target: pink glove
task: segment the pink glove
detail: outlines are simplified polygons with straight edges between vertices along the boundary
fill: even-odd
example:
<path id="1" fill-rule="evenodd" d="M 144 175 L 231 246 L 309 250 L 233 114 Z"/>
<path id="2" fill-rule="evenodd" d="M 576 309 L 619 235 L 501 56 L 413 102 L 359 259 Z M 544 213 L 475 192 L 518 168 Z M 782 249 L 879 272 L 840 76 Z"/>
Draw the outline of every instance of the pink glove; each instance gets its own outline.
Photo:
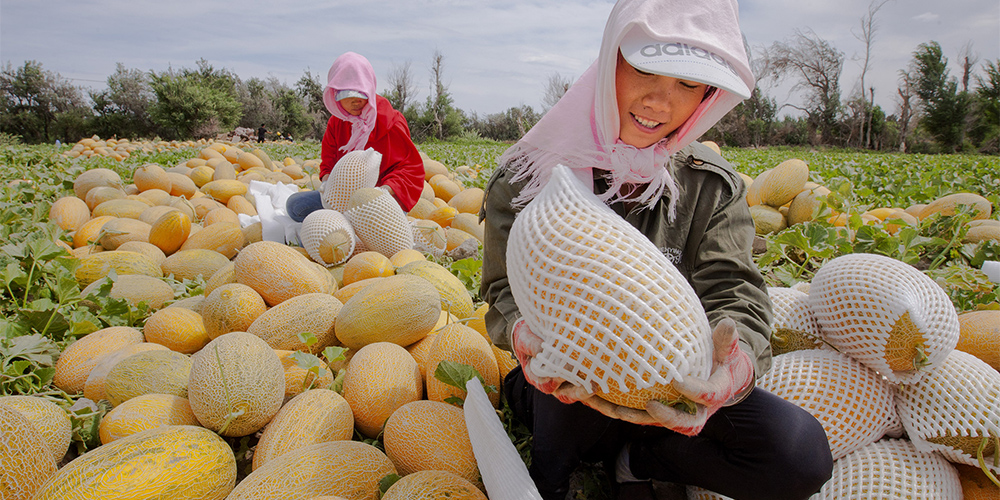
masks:
<path id="1" fill-rule="evenodd" d="M 708 418 L 728 403 L 735 404 L 736 396 L 745 397 L 754 386 L 754 370 L 752 360 L 739 346 L 735 323 L 729 319 L 723 319 L 713 331 L 713 369 L 708 381 L 687 376 L 683 382 L 675 381 L 671 383 L 681 394 L 696 403 L 696 412 L 692 414 L 653 400 L 647 402 L 645 411 L 616 405 L 596 396 L 590 397 L 582 388 L 576 387 L 564 391 L 564 396 L 577 399 L 588 406 L 608 416 L 643 425 L 659 425 L 689 436 L 697 435 L 703 428 Z"/>
<path id="2" fill-rule="evenodd" d="M 515 324 L 512 330 L 512 341 L 514 353 L 521 367 L 526 380 L 544 394 L 552 394 L 564 403 L 572 403 L 580 399 L 572 395 L 577 393 L 570 388 L 577 387 L 560 378 L 541 377 L 535 374 L 532 369 L 532 364 L 536 355 L 542 351 L 542 339 L 532 332 L 524 319 L 519 319 Z"/>

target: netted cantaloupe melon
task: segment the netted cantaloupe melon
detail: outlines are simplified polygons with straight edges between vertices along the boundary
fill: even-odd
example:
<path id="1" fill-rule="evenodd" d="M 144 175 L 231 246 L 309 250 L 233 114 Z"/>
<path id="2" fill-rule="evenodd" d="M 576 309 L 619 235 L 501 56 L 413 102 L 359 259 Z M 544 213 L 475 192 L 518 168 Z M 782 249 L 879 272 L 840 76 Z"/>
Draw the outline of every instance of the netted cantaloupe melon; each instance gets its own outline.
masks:
<path id="1" fill-rule="evenodd" d="M 429 354 L 437 335 L 432 331 L 418 341 L 411 344 L 405 347 L 417 363 L 420 371 L 421 380 L 426 380 L 426 376 L 428 371 Z"/>
<path id="2" fill-rule="evenodd" d="M 382 451 L 372 445 L 356 441 L 345 440 L 313 444 L 285 454 L 269 461 L 242 480 L 226 500 L 269 500 L 306 499 L 321 495 L 335 495 L 351 500 L 377 500 L 379 496 L 379 481 L 387 475 L 396 473 L 391 461 Z"/>
<path id="3" fill-rule="evenodd" d="M 959 315 L 960 335 L 959 340 L 955 348 L 973 355 L 982 360 L 996 370 L 1000 371 L 1000 310 L 980 310 L 966 312 Z"/>
<path id="4" fill-rule="evenodd" d="M 34 500 L 82 500 L 124 498 L 168 498 L 176 500 L 224 500 L 236 483 L 236 461 L 231 447 L 215 433 L 201 427 L 181 425 L 157 427 L 133 434 L 99 447 L 77 458 L 61 469 L 37 491 Z"/>
<path id="5" fill-rule="evenodd" d="M 174 299 L 174 291 L 172 287 L 160 278 L 138 274 L 123 274 L 115 276 L 109 296 L 113 298 L 124 299 L 134 306 L 144 302 L 153 310 L 159 309 L 167 302 Z M 106 282 L 113 279 L 109 276 L 93 282 L 81 291 L 81 296 L 86 297 L 95 292 Z"/>
<path id="6" fill-rule="evenodd" d="M 124 251 L 130 251 L 140 253 L 146 255 L 157 264 L 161 264 L 166 258 L 166 256 L 161 249 L 145 241 L 129 241 L 118 246 L 117 250 Z"/>
<path id="7" fill-rule="evenodd" d="M 381 500 L 433 500 L 445 498 L 452 500 L 487 500 L 486 496 L 471 482 L 452 472 L 432 470 L 424 470 L 405 476 L 393 484 L 382 497 Z"/>
<path id="8" fill-rule="evenodd" d="M 293 297 L 267 310 L 259 316 L 247 327 L 246 331 L 261 338 L 274 349 L 295 350 L 317 353 L 338 342 L 334 330 L 336 318 L 344 304 L 328 293 L 310 293 Z M 307 342 L 305 334 L 311 334 L 312 340 Z"/>
<path id="9" fill-rule="evenodd" d="M 418 276 L 428 281 L 438 290 L 441 300 L 441 309 L 448 311 L 460 319 L 474 317 L 475 311 L 471 296 L 462 281 L 440 264 L 427 260 L 411 262 L 396 270 L 396 274 L 406 274 Z"/>
<path id="10" fill-rule="evenodd" d="M 189 215 L 180 210 L 175 209 L 173 210 L 168 210 L 151 224 L 148 241 L 162 250 L 164 254 L 169 255 L 177 251 L 186 240 L 190 234 L 191 228 L 191 220 Z"/>
<path id="11" fill-rule="evenodd" d="M 74 181 L 73 189 L 76 196 L 82 200 L 86 199 L 86 194 L 91 189 L 98 186 L 107 186 L 121 188 L 124 184 L 119 174 L 111 169 L 103 168 L 94 168 L 81 173 Z"/>
<path id="12" fill-rule="evenodd" d="M 140 253 L 115 250 L 117 251 L 105 251 L 88 255 L 80 259 L 80 265 L 76 270 L 75 275 L 78 282 L 84 287 L 97 280 L 106 276 L 113 270 L 119 275 L 130 274 L 139 274 L 159 278 L 163 276 L 161 266 L 156 264 L 150 257 Z"/>
<path id="13" fill-rule="evenodd" d="M 349 348 L 356 349 L 375 342 L 390 342 L 403 346 L 411 344 L 429 333 L 437 322 L 441 313 L 439 293 L 428 281 L 413 275 L 395 275 L 380 279 L 354 294 L 337 313 L 334 331 L 341 344 Z"/>
<path id="14" fill-rule="evenodd" d="M 105 224 L 102 228 L 100 239 L 98 240 L 101 246 L 107 250 L 115 250 L 125 242 L 134 241 L 144 242 L 148 241 L 151 226 L 141 221 L 132 218 L 116 217 Z"/>
<path id="15" fill-rule="evenodd" d="M 66 348 L 56 362 L 53 380 L 55 386 L 70 394 L 74 394 L 82 391 L 90 372 L 98 363 L 103 356 L 128 345 L 142 342 L 143 338 L 142 334 L 139 330 L 129 327 L 119 326 L 106 328 L 91 333 L 75 341 Z"/>
<path id="16" fill-rule="evenodd" d="M 452 198 L 448 200 L 448 205 L 456 209 L 459 213 L 478 214 L 480 210 L 484 196 L 484 192 L 481 188 L 475 187 L 471 187 L 463 190 L 455 194 Z"/>
<path id="17" fill-rule="evenodd" d="M 116 406 L 101 419 L 99 427 L 99 436 L 102 444 L 107 444 L 118 439 L 149 429 L 170 425 L 187 425 L 196 426 L 200 425 L 192 410 L 186 398 L 171 394 L 150 393 L 134 397 Z"/>
<path id="18" fill-rule="evenodd" d="M 115 365 L 120 361 L 134 354 L 151 350 L 168 350 L 164 345 L 149 342 L 140 342 L 121 347 L 101 357 L 98 362 L 90 372 L 86 379 L 83 391 L 84 397 L 94 401 L 99 401 L 107 398 L 105 390 L 105 383 L 108 374 Z"/>
<path id="19" fill-rule="evenodd" d="M 265 428 L 255 449 L 253 460 L 253 470 L 258 469 L 267 462 L 283 454 L 317 443 L 351 439 L 354 432 L 354 418 L 350 407 L 345 399 L 338 393 L 327 389 L 311 389 L 300 394 L 286 403 Z"/>
<path id="20" fill-rule="evenodd" d="M 371 278 L 384 277 L 395 275 L 395 269 L 388 257 L 378 252 L 370 251 L 363 251 L 350 257 L 343 267 L 343 285 L 347 286 L 359 281 Z"/>
<path id="21" fill-rule="evenodd" d="M 133 183 L 140 192 L 152 189 L 159 189 L 169 193 L 171 189 L 171 182 L 165 170 L 159 165 L 152 163 L 147 163 L 135 169 L 133 173 Z"/>
<path id="22" fill-rule="evenodd" d="M 343 395 L 349 404 L 354 415 L 355 425 L 359 432 L 369 437 L 377 436 L 386 420 L 396 409 L 412 401 L 420 400 L 423 395 L 423 384 L 420 378 L 420 372 L 415 360 L 402 346 L 388 342 L 376 342 L 367 345 L 358 350 L 349 363 L 343 383 Z"/>
<path id="23" fill-rule="evenodd" d="M 774 167 L 759 186 L 760 202 L 773 207 L 779 207 L 793 200 L 796 195 L 802 192 L 809 177 L 808 165 L 800 159 L 793 158 L 782 162 Z"/>
<path id="24" fill-rule="evenodd" d="M 349 221 L 357 239 L 361 241 L 367 249 L 378 252 L 389 258 L 397 252 L 414 246 L 413 234 L 405 214 L 396 200 L 383 189 L 375 188 L 363 188 L 355 191 L 349 199 L 348 208 L 343 215 Z"/>
<path id="25" fill-rule="evenodd" d="M 335 210 L 342 213 L 347 210 L 351 195 L 358 189 L 367 188 L 374 188 L 377 182 L 382 155 L 372 148 L 362 151 L 353 151 L 346 154 L 333 166 L 325 181 L 322 196 L 322 201 L 324 209 Z"/>
<path id="26" fill-rule="evenodd" d="M 200 231 L 188 237 L 180 247 L 180 251 L 199 249 L 213 250 L 223 255 L 228 259 L 232 259 L 245 244 L 245 239 L 240 224 L 236 222 L 218 222 L 212 225 L 210 231 Z"/>
<path id="27" fill-rule="evenodd" d="M 134 354 L 118 361 L 109 371 L 104 384 L 105 393 L 109 401 L 116 406 L 137 396 L 150 393 L 169 394 L 186 397 L 187 393 L 188 377 L 193 363 L 189 356 L 170 350 L 149 350 Z"/>
<path id="28" fill-rule="evenodd" d="M 333 210 L 320 209 L 312 212 L 303 219 L 299 234 L 303 246 L 313 260 L 326 266 L 338 265 L 344 262 L 354 253 L 355 239 L 354 231 L 349 222 L 341 213 Z"/>
<path id="29" fill-rule="evenodd" d="M 30 500 L 42 484 L 58 470 L 53 455 L 44 438 L 30 421 L 18 410 L 0 402 L 0 479 L 0 492 L 5 500 Z"/>
<path id="30" fill-rule="evenodd" d="M 230 332 L 216 338 L 192 356 L 192 365 L 188 386 L 188 397 L 193 411 L 202 425 L 224 436 L 243 436 L 256 432 L 265 426 L 279 410 L 283 401 L 285 380 L 283 367 L 274 350 L 258 337 L 245 332 Z"/>
<path id="31" fill-rule="evenodd" d="M 291 297 L 307 293 L 324 293 L 329 287 L 329 282 L 317 273 L 307 257 L 288 246 L 270 241 L 260 241 L 247 246 L 233 259 L 237 281 L 256 290 L 269 306 L 274 306 Z"/>
<path id="32" fill-rule="evenodd" d="M 820 500 L 862 499 L 869 500 L 894 500 L 904 498 L 916 500 L 962 499 L 962 490 L 957 471 L 942 457 L 936 454 L 920 452 L 906 439 L 885 439 L 863 447 L 835 462 L 831 477 L 811 499 Z"/>
<path id="33" fill-rule="evenodd" d="M 51 221 L 66 231 L 74 231 L 81 227 L 84 223 L 91 219 L 90 209 L 83 200 L 74 196 L 63 196 L 51 204 L 49 211 L 49 220 Z"/>
<path id="34" fill-rule="evenodd" d="M 973 213 L 971 217 L 975 220 L 988 219 L 992 213 L 992 206 L 989 200 L 979 195 L 972 193 L 953 193 L 937 199 L 928 204 L 921 209 L 917 217 L 922 220 L 934 214 L 939 214 L 943 216 L 954 215 L 958 207 L 963 205 L 971 209 Z"/>
<path id="35" fill-rule="evenodd" d="M 174 351 L 185 354 L 192 354 L 198 351 L 211 340 L 206 330 L 202 315 L 189 309 L 177 307 L 169 307 L 155 312 L 147 318 L 143 330 L 146 341 L 160 344 Z"/>
<path id="36" fill-rule="evenodd" d="M 449 361 L 470 366 L 476 369 L 483 379 L 483 385 L 499 388 L 499 370 L 495 356 L 489 342 L 473 329 L 463 324 L 450 324 L 436 331 L 436 339 L 428 355 L 426 381 L 427 399 L 442 402 L 453 397 L 464 400 L 466 391 L 440 381 L 433 375 L 442 361 Z M 496 407 L 499 402 L 499 393 L 494 392 L 489 395 L 492 404 Z"/>
<path id="37" fill-rule="evenodd" d="M 805 349 L 815 349 L 823 346 L 818 325 L 809 308 L 809 298 L 807 294 L 801 291 L 783 287 L 769 287 L 767 291 L 772 303 L 773 312 L 772 329 L 770 341 L 773 355 L 777 355 L 796 350 Z"/>
<path id="38" fill-rule="evenodd" d="M 512 294 L 530 329 L 542 339 L 542 347 L 532 366 L 537 375 L 559 377 L 583 387 L 596 388 L 594 393 L 619 405 L 643 408 L 650 399 L 673 400 L 675 392 L 669 382 L 689 376 L 706 379 L 712 368 L 712 336 L 705 311 L 695 291 L 680 272 L 649 239 L 602 202 L 566 167 L 556 166 L 548 183 L 514 220 L 510 237 L 519 244 L 507 247 L 507 265 Z M 472 332 L 484 344 L 480 333 Z"/>
<path id="39" fill-rule="evenodd" d="M 226 265 L 230 260 L 226 255 L 214 250 L 202 248 L 179 250 L 166 258 L 160 267 L 164 276 L 173 276 L 175 280 L 193 279 L 201 277 L 206 279 L 210 277 L 219 269 Z M 203 231 L 199 231 L 188 238 L 189 240 Z"/>
<path id="40" fill-rule="evenodd" d="M 475 484 L 480 482 L 478 466 L 466 426 L 463 409 L 438 401 L 421 400 L 405 404 L 395 411 L 386 422 L 383 437 L 385 451 L 401 476 L 425 470 L 438 470 L 451 472 Z"/>
<path id="41" fill-rule="evenodd" d="M 17 395 L 0 397 L 0 405 L 5 405 L 16 410 L 29 420 L 43 439 L 53 458 L 56 463 L 60 462 L 67 453 L 72 437 L 72 423 L 66 411 L 55 403 L 41 396 Z"/>
<path id="42" fill-rule="evenodd" d="M 201 313 L 206 331 L 209 337 L 213 339 L 227 333 L 236 331 L 245 332 L 254 321 L 267 310 L 267 306 L 262 297 L 252 287 L 239 283 L 232 283 L 219 286 L 207 296 L 201 306 Z"/>

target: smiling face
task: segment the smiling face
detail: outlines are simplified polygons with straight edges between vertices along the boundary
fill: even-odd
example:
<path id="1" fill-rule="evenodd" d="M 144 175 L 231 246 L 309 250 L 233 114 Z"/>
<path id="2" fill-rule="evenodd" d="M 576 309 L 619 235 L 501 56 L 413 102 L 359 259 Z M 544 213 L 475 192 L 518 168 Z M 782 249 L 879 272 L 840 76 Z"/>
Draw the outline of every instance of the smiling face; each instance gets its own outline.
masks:
<path id="1" fill-rule="evenodd" d="M 340 100 L 339 102 L 346 112 L 354 116 L 359 116 L 363 110 L 364 106 L 368 103 L 367 99 L 356 97 L 351 97 Z"/>
<path id="2" fill-rule="evenodd" d="M 619 52 L 616 67 L 616 95 L 620 119 L 619 137 L 622 142 L 638 148 L 644 148 L 652 145 L 666 137 L 684 123 L 695 111 L 705 95 L 708 85 L 700 83 L 644 72 L 630 65 Z"/>

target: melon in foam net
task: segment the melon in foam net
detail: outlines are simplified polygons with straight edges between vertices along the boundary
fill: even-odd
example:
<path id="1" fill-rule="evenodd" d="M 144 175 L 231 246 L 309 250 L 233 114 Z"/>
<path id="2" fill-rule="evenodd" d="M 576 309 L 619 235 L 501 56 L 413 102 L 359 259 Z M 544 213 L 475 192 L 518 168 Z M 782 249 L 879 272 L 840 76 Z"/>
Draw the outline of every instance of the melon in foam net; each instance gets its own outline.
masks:
<path id="1" fill-rule="evenodd" d="M 708 378 L 712 362 L 711 331 L 703 308 L 692 287 L 651 241 L 587 190 L 568 167 L 557 166 L 545 188 L 523 209 L 512 225 L 507 252 L 507 265 L 512 294 L 529 327 L 544 341 L 533 368 L 538 375 L 561 378 L 586 387 L 595 387 L 599 396 L 621 405 L 643 408 L 648 399 L 672 400 L 675 396 L 668 383 L 689 376 Z"/>

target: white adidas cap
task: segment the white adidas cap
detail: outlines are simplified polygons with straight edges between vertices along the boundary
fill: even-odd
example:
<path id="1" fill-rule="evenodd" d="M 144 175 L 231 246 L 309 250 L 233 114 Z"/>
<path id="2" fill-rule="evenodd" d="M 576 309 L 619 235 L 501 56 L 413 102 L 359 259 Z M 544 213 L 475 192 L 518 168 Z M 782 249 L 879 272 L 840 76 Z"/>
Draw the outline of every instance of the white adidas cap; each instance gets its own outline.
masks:
<path id="1" fill-rule="evenodd" d="M 637 26 L 628 32 L 620 44 L 621 54 L 629 64 L 643 71 L 706 84 L 717 87 L 737 95 L 745 99 L 750 97 L 751 91 L 727 59 L 718 54 L 689 43 L 657 41 L 648 36 L 642 28 Z"/>

